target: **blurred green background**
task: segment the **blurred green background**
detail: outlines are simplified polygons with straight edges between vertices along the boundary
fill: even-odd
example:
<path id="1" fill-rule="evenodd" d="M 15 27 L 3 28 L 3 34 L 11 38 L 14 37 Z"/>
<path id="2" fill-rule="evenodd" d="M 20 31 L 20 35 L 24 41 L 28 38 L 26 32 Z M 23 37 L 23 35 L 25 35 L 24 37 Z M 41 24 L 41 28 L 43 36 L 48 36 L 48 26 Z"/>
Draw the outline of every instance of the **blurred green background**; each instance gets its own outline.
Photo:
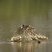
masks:
<path id="1" fill-rule="evenodd" d="M 28 22 L 31 18 L 34 18 L 35 16 L 38 16 L 39 17 L 41 16 L 42 17 L 42 16 L 47 16 L 48 15 L 49 9 L 52 8 L 52 1 L 51 0 L 0 0 L 0 20 L 11 20 L 12 19 L 12 20 L 14 19 L 19 21 L 20 20 L 20 21 L 22 20 L 23 21 L 23 19 L 28 19 Z M 27 21 L 25 20 L 26 23 Z M 30 18 L 30 19 L 29 18 Z"/>

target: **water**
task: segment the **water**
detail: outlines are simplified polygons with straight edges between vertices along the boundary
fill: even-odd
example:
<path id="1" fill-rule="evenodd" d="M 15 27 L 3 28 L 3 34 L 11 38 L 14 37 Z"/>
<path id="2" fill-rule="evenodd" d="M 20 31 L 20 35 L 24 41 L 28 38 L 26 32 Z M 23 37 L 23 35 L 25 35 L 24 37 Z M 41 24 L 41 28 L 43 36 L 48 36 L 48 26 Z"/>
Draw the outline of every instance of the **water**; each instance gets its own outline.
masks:
<path id="1" fill-rule="evenodd" d="M 0 52 L 47 52 L 47 51 L 50 52 L 46 49 L 49 48 L 50 45 L 50 43 L 49 44 L 48 43 L 41 43 L 41 44 L 39 44 L 37 42 L 26 42 L 26 43 L 18 42 L 18 43 L 15 42 L 14 44 L 13 42 L 0 42 Z M 51 51 L 51 48 L 50 51 Z M 47 44 L 47 45 L 46 44 Z"/>
<path id="2" fill-rule="evenodd" d="M 9 0 L 5 1 L 7 0 L 3 1 L 5 0 L 0 0 L 0 52 L 52 52 L 52 42 L 51 44 L 52 38 L 52 1 L 50 0 L 46 1 L 48 0 Z M 47 37 L 48 35 L 49 41 L 46 43 L 40 44 L 34 43 L 36 42 L 24 43 L 20 43 L 22 42 L 18 43 L 13 43 L 7 42 L 9 39 L 10 41 L 10 39 L 15 33 L 17 29 L 17 27 L 18 27 L 22 24 L 29 24 L 33 26 L 37 29 L 37 31 L 41 32 L 41 33 L 46 35 Z"/>

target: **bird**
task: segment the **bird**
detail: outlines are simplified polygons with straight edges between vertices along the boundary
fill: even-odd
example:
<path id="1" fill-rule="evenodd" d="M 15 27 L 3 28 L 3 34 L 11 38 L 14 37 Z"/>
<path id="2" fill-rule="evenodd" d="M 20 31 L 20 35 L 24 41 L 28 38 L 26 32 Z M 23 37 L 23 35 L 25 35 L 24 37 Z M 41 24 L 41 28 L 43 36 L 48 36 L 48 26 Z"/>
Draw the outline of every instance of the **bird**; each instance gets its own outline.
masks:
<path id="1" fill-rule="evenodd" d="M 17 33 L 18 35 L 11 37 L 11 42 L 22 42 L 23 40 L 30 41 L 37 41 L 39 43 L 43 41 L 44 40 L 48 40 L 48 36 L 47 38 L 46 36 L 41 34 L 42 33 L 36 33 L 36 29 L 30 25 L 23 25 L 17 29 Z"/>

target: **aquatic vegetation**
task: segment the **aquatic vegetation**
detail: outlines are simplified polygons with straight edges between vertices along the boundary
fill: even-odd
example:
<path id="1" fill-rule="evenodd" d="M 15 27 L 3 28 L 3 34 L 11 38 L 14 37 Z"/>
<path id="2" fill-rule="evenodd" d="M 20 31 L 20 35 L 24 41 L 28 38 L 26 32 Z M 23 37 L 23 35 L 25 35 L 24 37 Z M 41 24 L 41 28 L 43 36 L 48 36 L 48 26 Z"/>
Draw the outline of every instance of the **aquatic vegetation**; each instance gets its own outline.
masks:
<path id="1" fill-rule="evenodd" d="M 17 35 L 12 37 L 11 36 L 11 40 L 12 42 L 16 42 L 21 41 L 19 42 L 26 41 L 38 41 L 38 43 L 39 43 L 44 40 L 47 40 L 49 38 L 39 33 L 37 35 L 36 31 L 37 30 L 33 27 L 29 25 L 23 25 L 17 29 Z"/>

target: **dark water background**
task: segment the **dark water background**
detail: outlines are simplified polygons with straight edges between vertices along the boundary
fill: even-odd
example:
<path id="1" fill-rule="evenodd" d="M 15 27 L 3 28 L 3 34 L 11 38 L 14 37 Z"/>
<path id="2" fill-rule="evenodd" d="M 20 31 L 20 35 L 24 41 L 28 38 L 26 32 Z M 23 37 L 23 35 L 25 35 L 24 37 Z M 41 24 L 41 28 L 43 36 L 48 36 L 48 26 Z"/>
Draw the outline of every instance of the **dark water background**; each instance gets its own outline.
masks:
<path id="1" fill-rule="evenodd" d="M 52 42 L 51 44 L 52 40 L 52 0 L 0 0 L 0 52 L 52 52 Z M 8 42 L 7 41 L 14 35 L 16 30 L 17 30 L 17 26 L 18 27 L 22 24 L 29 24 L 33 26 L 40 32 L 43 34 L 46 34 L 46 37 L 47 35 L 49 39 L 48 43 L 45 43 L 42 45 L 43 44 L 39 45 L 36 43 L 31 43 L 33 42 L 29 43 L 23 43 L 19 42 L 21 43 L 16 43 L 12 45 L 12 43 Z"/>

